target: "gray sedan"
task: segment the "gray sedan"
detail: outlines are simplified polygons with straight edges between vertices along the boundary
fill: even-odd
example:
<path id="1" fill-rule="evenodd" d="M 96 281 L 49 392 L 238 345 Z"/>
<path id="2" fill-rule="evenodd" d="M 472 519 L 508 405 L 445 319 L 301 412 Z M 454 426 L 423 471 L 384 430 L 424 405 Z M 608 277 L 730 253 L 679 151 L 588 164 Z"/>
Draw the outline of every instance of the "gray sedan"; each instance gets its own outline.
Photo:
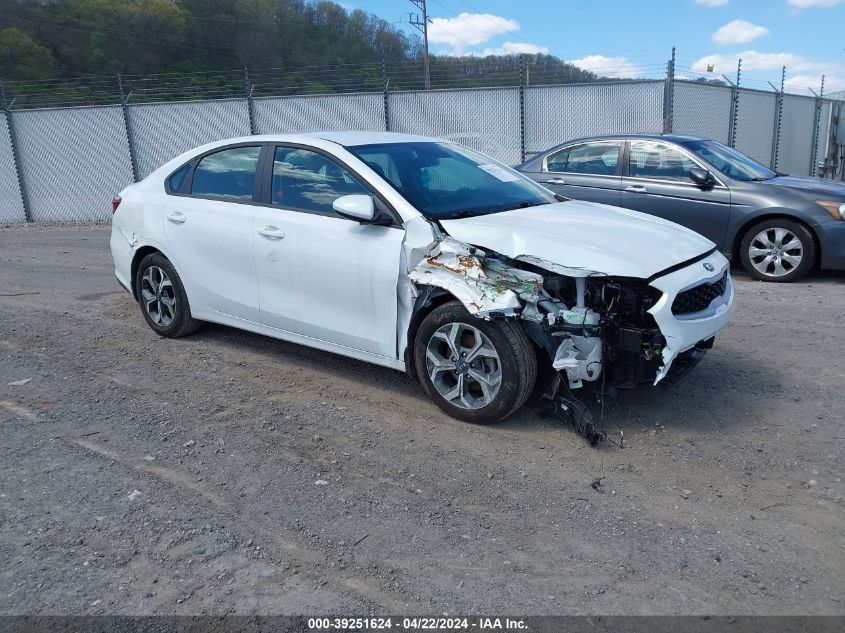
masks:
<path id="1" fill-rule="evenodd" d="M 818 263 L 822 269 L 845 270 L 845 183 L 787 175 L 774 172 L 738 151 L 714 140 L 668 135 L 620 135 L 584 138 L 567 142 L 541 153 L 516 168 L 562 196 L 623 207 L 658 216 L 688 227 L 708 237 L 728 258 L 738 258 L 750 275 L 764 281 L 792 282 L 804 276 Z"/>

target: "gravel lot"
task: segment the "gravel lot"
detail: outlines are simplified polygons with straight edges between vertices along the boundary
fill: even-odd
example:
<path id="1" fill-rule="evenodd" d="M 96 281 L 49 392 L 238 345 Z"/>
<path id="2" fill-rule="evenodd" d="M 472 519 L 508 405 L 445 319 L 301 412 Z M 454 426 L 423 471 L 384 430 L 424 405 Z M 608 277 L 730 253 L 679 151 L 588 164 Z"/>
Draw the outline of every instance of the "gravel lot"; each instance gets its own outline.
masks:
<path id="1" fill-rule="evenodd" d="M 529 408 L 497 427 L 477 427 L 446 418 L 404 374 L 223 327 L 210 325 L 191 337 L 174 341 L 156 337 L 112 275 L 107 227 L 0 228 L 0 614 L 400 613 L 629 614 L 845 614 L 845 552 L 844 525 L 845 276 L 824 274 L 791 286 L 756 283 L 737 273 L 739 308 L 734 322 L 700 366 L 678 386 L 624 393 L 605 415 L 605 427 L 613 437 L 625 430 L 625 447 L 590 448 L 564 425 Z M 598 492 L 589 482 L 604 477 Z"/>

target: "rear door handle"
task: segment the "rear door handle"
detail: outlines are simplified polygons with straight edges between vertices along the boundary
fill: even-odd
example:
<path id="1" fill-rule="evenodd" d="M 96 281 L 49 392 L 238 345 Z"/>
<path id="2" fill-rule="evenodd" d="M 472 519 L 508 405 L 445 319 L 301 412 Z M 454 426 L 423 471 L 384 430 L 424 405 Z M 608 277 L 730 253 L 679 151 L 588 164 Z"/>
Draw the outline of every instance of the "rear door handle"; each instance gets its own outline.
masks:
<path id="1" fill-rule="evenodd" d="M 547 184 L 560 185 L 565 185 L 566 183 L 564 179 L 563 178 L 555 177 L 557 178 L 552 178 L 545 181 Z"/>
<path id="2" fill-rule="evenodd" d="M 176 224 L 180 224 L 185 223 L 187 218 L 180 212 L 172 212 L 165 218 L 172 223 Z"/>
<path id="3" fill-rule="evenodd" d="M 272 239 L 283 239 L 285 235 L 284 231 L 274 226 L 267 226 L 260 228 L 257 232 L 263 236 Z"/>

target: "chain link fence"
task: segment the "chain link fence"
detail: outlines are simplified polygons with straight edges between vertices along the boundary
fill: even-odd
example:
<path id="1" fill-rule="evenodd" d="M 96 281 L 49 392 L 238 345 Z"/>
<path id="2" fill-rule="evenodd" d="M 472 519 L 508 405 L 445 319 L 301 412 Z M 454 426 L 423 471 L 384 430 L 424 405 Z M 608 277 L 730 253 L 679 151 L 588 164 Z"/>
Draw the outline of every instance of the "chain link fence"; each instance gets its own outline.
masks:
<path id="1" fill-rule="evenodd" d="M 25 185 L 30 220 L 35 221 L 63 221 L 72 222 L 106 220 L 111 217 L 110 201 L 113 195 L 133 180 L 128 142 L 122 111 L 119 106 L 96 106 L 82 108 L 16 111 L 12 113 L 23 181 Z"/>
<path id="2" fill-rule="evenodd" d="M 809 97 L 804 97 L 793 95 L 783 95 L 783 106 L 782 126 L 780 138 L 780 147 L 776 169 L 786 173 L 798 175 L 806 175 L 811 174 L 814 148 L 816 139 L 815 129 L 816 99 Z"/>
<path id="3" fill-rule="evenodd" d="M 263 97 L 254 99 L 253 103 L 255 132 L 260 134 L 279 133 L 290 133 L 311 131 L 364 130 L 386 130 L 384 98 L 382 93 L 368 94 L 342 94 L 283 97 L 279 98 Z"/>
<path id="4" fill-rule="evenodd" d="M 673 113 L 673 133 L 708 138 L 725 143 L 729 143 L 732 105 L 732 88 L 724 86 L 676 80 L 674 86 Z"/>
<path id="5" fill-rule="evenodd" d="M 492 156 L 505 163 L 514 164 L 521 162 L 520 96 L 518 87 L 492 89 L 440 90 L 390 93 L 388 97 L 389 124 L 392 131 L 441 137 L 452 140 Z"/>
<path id="6" fill-rule="evenodd" d="M 17 223 L 26 221 L 26 216 L 18 178 L 10 132 L 8 124 L 9 119 L 8 115 L 0 118 L 0 223 Z"/>
<path id="7" fill-rule="evenodd" d="M 765 165 L 769 165 L 772 160 L 774 148 L 774 138 L 776 134 L 776 120 L 777 94 L 753 90 L 739 89 L 736 129 L 734 144 L 735 148 Z"/>
<path id="8" fill-rule="evenodd" d="M 664 112 L 663 108 L 664 86 L 663 81 L 634 82 L 626 81 L 611 83 L 571 85 L 565 86 L 538 86 L 525 89 L 525 137 L 526 153 L 530 155 L 541 152 L 549 147 L 570 139 L 591 135 L 632 132 L 647 132 L 658 133 L 663 130 Z"/>
<path id="9" fill-rule="evenodd" d="M 608 133 L 667 132 L 712 138 L 732 145 L 764 164 L 795 175 L 815 175 L 817 162 L 826 156 L 831 103 L 823 99 L 737 88 L 710 81 L 620 80 L 581 84 L 535 85 L 546 79 L 535 69 L 530 86 L 520 65 L 491 69 L 465 68 L 476 87 L 450 87 L 454 79 L 444 79 L 431 90 L 421 90 L 412 82 L 396 81 L 385 67 L 355 70 L 361 77 L 327 87 L 332 74 L 321 77 L 320 94 L 284 94 L 297 91 L 296 83 L 271 71 L 239 71 L 180 83 L 174 78 L 119 77 L 110 92 L 104 79 L 86 79 L 83 90 L 97 106 L 70 106 L 79 95 L 55 85 L 39 92 L 17 88 L 11 104 L 5 104 L 5 121 L 0 117 L 0 222 L 109 220 L 111 196 L 180 153 L 207 142 L 251 134 L 333 130 L 390 130 L 451 139 L 511 164 L 572 138 Z M 511 85 L 482 87 L 485 82 L 501 81 Z"/>
<path id="10" fill-rule="evenodd" d="M 219 99 L 221 100 L 138 104 L 127 107 L 127 123 L 131 131 L 139 178 L 143 178 L 167 161 L 182 153 L 200 145 L 224 138 L 248 135 L 250 131 L 248 105 L 245 99 Z"/>

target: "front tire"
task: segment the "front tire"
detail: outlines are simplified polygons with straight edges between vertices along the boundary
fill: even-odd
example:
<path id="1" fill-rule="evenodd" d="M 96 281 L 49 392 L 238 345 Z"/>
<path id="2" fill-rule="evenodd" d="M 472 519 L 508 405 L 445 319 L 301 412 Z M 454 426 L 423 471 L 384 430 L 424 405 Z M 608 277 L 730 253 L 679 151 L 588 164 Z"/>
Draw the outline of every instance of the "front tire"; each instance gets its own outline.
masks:
<path id="1" fill-rule="evenodd" d="M 427 315 L 418 329 L 414 349 L 415 367 L 423 388 L 440 408 L 451 416 L 464 421 L 484 424 L 497 422 L 509 416 L 522 406 L 530 396 L 536 380 L 537 364 L 534 348 L 524 331 L 517 323 L 508 321 L 489 321 L 473 317 L 457 300 L 440 306 Z"/>
<path id="2" fill-rule="evenodd" d="M 136 279 L 137 299 L 146 322 L 155 332 L 162 336 L 175 338 L 191 334 L 199 328 L 202 323 L 191 316 L 190 306 L 181 279 L 170 261 L 160 253 L 151 253 L 142 259 L 138 268 Z"/>
<path id="3" fill-rule="evenodd" d="M 775 218 L 760 222 L 750 227 L 743 237 L 740 246 L 740 258 L 744 268 L 751 276 L 761 281 L 786 283 L 796 281 L 804 277 L 813 267 L 816 257 L 816 244 L 813 234 L 806 226 L 796 221 L 782 218 Z"/>

